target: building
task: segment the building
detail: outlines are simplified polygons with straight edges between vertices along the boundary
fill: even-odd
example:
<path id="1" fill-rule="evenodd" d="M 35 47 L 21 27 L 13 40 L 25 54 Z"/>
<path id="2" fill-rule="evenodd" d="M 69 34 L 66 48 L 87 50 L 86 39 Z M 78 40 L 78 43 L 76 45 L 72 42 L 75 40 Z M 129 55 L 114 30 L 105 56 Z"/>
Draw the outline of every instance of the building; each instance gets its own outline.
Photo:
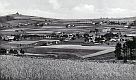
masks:
<path id="1" fill-rule="evenodd" d="M 8 36 L 4 35 L 3 37 L 2 35 L 2 39 L 8 41 L 14 40 L 15 36 Z"/>
<path id="2" fill-rule="evenodd" d="M 111 30 L 111 28 L 109 27 L 104 27 L 106 28 L 102 29 L 102 32 L 110 32 Z"/>
<path id="3" fill-rule="evenodd" d="M 126 34 L 126 36 L 131 37 L 136 37 L 136 34 Z"/>

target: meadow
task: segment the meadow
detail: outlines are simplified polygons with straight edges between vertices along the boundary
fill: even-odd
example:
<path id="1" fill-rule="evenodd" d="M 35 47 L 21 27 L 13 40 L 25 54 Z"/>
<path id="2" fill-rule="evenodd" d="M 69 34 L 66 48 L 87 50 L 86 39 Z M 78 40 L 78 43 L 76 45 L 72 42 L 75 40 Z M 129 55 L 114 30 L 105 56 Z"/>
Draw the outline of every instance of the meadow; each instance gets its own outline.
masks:
<path id="1" fill-rule="evenodd" d="M 89 50 L 85 49 L 87 50 L 83 49 L 77 49 L 79 50 L 73 49 L 69 49 L 59 48 L 61 49 L 57 48 L 31 48 L 27 50 L 28 53 L 41 54 L 53 53 L 56 54 L 71 54 L 79 56 L 83 56 L 95 53 L 100 51 L 102 50 Z"/>
<path id="2" fill-rule="evenodd" d="M 23 57 L 18 57 L 7 55 L 1 55 L 0 58 L 0 79 L 7 80 L 136 80 L 136 65 L 132 64 L 113 63 L 109 63 L 105 62 L 103 63 L 87 61 L 81 61 L 75 60 L 77 61 L 72 60 L 54 59 L 42 59 Z"/>

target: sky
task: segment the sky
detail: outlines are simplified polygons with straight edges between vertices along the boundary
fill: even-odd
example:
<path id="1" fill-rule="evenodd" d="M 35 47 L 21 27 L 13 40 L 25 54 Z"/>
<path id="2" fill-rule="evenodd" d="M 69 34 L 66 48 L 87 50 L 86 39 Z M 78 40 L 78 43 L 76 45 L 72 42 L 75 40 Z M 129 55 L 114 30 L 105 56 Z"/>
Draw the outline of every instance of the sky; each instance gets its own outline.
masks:
<path id="1" fill-rule="evenodd" d="M 74 19 L 76 18 L 81 19 L 85 19 L 102 18 L 110 18 L 127 17 L 136 16 L 136 0 L 0 0 L 0 16 L 11 14 L 18 12 L 21 14 L 35 16 L 45 17 L 50 18 L 57 18 L 66 19 L 66 18 L 70 19 Z"/>

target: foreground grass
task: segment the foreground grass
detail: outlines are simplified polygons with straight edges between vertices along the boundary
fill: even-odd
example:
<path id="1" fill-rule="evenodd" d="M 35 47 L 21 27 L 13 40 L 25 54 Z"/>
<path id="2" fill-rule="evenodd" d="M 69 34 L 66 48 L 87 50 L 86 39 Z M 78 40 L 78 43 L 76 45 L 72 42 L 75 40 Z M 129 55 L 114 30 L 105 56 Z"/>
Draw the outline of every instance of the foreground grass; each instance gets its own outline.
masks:
<path id="1" fill-rule="evenodd" d="M 7 80 L 136 80 L 136 65 L 130 64 L 112 63 L 103 63 L 91 62 L 87 62 L 83 61 L 83 62 L 78 61 L 64 60 L 60 60 L 42 59 L 38 59 L 30 58 L 22 57 L 24 58 L 12 56 L 5 55 L 7 56 L 0 56 L 0 79 Z"/>

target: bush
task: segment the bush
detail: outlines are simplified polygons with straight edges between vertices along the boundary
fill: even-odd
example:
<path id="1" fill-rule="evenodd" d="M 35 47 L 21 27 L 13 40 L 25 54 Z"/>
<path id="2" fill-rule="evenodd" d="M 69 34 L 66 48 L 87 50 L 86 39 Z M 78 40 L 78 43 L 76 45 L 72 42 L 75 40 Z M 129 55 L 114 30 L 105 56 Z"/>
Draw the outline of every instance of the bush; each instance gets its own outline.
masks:
<path id="1" fill-rule="evenodd" d="M 0 55 L 6 54 L 6 49 L 2 48 L 0 48 Z"/>
<path id="2" fill-rule="evenodd" d="M 9 52 L 9 53 L 14 54 L 18 54 L 17 50 L 15 50 L 11 49 Z"/>

